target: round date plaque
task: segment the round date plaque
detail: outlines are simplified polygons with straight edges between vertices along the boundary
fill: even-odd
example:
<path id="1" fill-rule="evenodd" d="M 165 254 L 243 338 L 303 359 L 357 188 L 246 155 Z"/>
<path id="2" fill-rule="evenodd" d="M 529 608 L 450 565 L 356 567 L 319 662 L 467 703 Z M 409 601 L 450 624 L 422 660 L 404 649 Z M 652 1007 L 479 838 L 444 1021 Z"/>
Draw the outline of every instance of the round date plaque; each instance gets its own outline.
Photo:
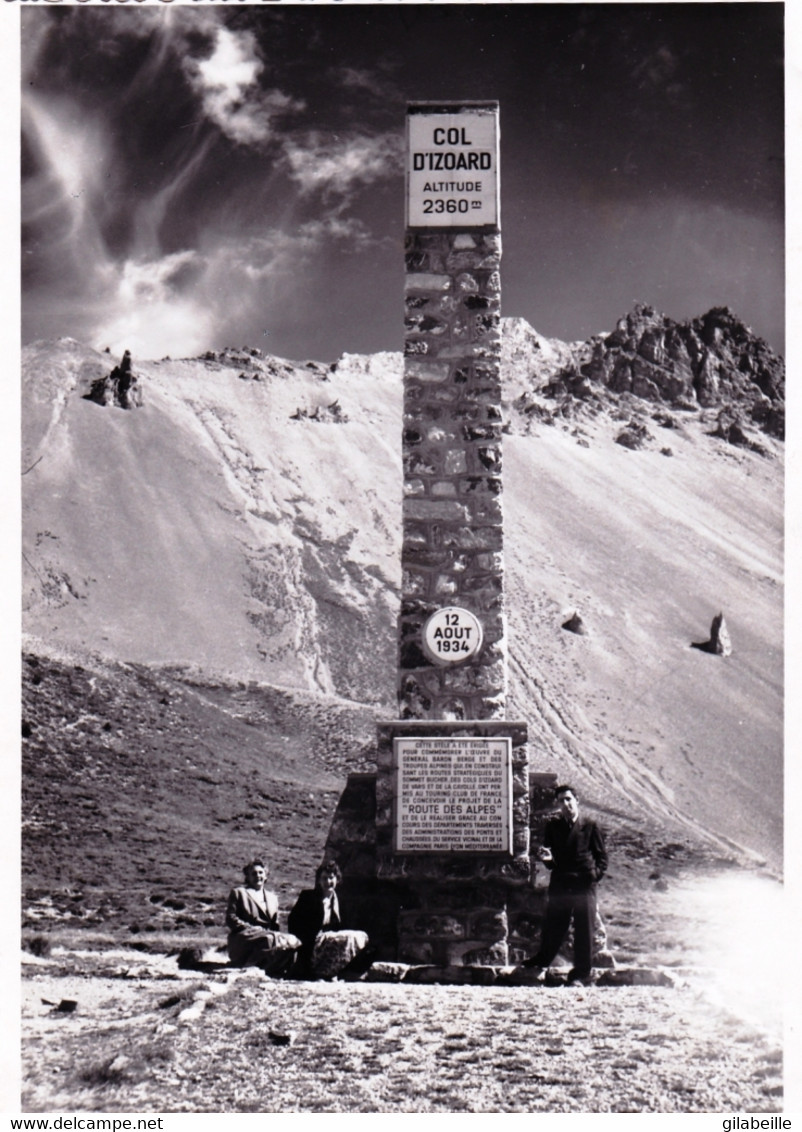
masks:
<path id="1" fill-rule="evenodd" d="M 483 631 L 480 621 L 473 613 L 463 608 L 455 607 L 447 607 L 436 611 L 423 626 L 423 649 L 428 658 L 435 663 L 445 665 L 452 665 L 466 660 L 477 654 L 481 647 L 483 639 Z"/>

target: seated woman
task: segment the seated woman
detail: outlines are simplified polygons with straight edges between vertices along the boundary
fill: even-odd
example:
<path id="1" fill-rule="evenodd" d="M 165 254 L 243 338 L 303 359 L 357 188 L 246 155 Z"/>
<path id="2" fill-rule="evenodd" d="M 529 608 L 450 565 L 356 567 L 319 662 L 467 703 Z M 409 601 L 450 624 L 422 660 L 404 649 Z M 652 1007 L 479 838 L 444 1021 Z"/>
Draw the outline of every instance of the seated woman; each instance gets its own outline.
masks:
<path id="1" fill-rule="evenodd" d="M 347 927 L 348 917 L 335 890 L 343 875 L 335 862 L 326 861 L 316 870 L 315 889 L 301 891 L 288 919 L 288 929 L 300 938 L 299 973 L 308 977 L 330 979 L 341 974 L 346 977 L 360 975 L 370 966 L 374 949 L 370 948 L 367 933 Z"/>
<path id="2" fill-rule="evenodd" d="M 271 976 L 289 975 L 295 964 L 301 942 L 296 936 L 279 931 L 278 902 L 276 894 L 266 889 L 267 869 L 262 859 L 254 859 L 244 866 L 245 885 L 232 889 L 228 899 L 226 922 L 228 929 L 228 953 L 232 965 L 240 967 L 258 966 Z"/>

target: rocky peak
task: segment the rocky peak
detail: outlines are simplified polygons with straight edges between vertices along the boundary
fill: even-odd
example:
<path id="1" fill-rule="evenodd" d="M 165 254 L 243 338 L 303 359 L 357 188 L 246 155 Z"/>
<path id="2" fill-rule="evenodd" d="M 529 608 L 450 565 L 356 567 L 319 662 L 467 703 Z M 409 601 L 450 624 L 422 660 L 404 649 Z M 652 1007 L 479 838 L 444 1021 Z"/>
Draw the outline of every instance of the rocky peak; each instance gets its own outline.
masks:
<path id="1" fill-rule="evenodd" d="M 784 437 L 785 363 L 727 307 L 718 307 L 693 320 L 678 323 L 647 304 L 637 303 L 628 314 L 619 319 L 614 330 L 573 348 L 571 361 L 549 380 L 546 391 L 553 396 L 587 397 L 597 393 L 631 394 L 646 401 L 664 403 L 678 409 L 691 410 L 717 408 L 734 412 L 758 429 L 780 439 Z"/>
<path id="2" fill-rule="evenodd" d="M 531 387 L 532 376 L 536 375 L 539 383 L 544 384 L 575 364 L 582 343 L 567 343 L 557 339 L 549 339 L 540 334 L 522 317 L 510 317 L 501 320 L 501 374 L 505 397 L 510 403 Z"/>

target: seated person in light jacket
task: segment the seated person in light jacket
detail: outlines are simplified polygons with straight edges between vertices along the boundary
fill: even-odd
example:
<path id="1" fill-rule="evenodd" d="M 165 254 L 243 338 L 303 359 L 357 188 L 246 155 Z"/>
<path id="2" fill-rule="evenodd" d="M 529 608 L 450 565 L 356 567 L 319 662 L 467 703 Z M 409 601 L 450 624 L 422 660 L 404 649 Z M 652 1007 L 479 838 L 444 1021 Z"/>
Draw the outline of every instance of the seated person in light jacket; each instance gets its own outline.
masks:
<path id="1" fill-rule="evenodd" d="M 288 974 L 294 966 L 301 940 L 290 934 L 279 931 L 278 902 L 275 893 L 266 889 L 267 867 L 261 859 L 256 858 L 244 866 L 245 885 L 232 889 L 228 898 L 226 924 L 229 930 L 228 941 L 228 953 L 232 965 L 240 967 L 259 966 L 272 976 Z"/>
<path id="2" fill-rule="evenodd" d="M 301 941 L 299 964 L 300 973 L 313 978 L 330 979 L 339 975 L 355 977 L 364 972 L 371 963 L 374 949 L 370 948 L 367 933 L 349 927 L 348 912 L 342 905 L 336 889 L 342 875 L 336 862 L 324 861 L 316 872 L 315 889 L 302 891 L 289 915 L 288 927 Z"/>

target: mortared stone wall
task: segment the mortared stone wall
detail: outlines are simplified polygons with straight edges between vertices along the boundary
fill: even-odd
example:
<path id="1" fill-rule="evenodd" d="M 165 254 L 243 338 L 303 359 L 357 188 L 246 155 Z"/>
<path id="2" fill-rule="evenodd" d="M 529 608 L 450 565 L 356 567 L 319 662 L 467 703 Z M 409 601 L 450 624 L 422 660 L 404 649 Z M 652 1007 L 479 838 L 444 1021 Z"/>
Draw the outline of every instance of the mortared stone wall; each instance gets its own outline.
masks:
<path id="1" fill-rule="evenodd" d="M 506 676 L 503 575 L 500 341 L 500 233 L 408 230 L 406 241 L 403 463 L 404 469 L 402 602 L 399 620 L 399 715 L 401 719 L 481 720 L 505 717 Z M 421 633 L 428 616 L 449 605 L 467 609 L 479 619 L 485 632 L 481 652 L 457 666 L 439 665 L 426 658 Z"/>

